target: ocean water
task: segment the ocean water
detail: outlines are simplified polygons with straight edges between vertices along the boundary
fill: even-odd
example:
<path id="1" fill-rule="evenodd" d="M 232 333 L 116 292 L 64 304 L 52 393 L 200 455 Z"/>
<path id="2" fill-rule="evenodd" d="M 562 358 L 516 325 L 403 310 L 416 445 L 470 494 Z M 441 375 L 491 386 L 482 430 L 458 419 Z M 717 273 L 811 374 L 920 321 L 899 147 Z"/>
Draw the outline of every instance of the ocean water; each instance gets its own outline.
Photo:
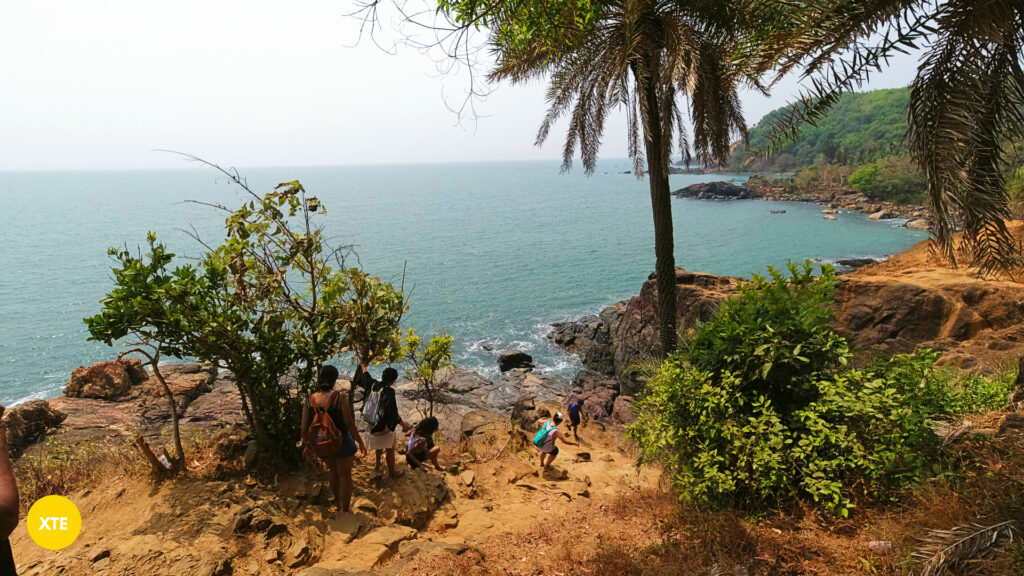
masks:
<path id="1" fill-rule="evenodd" d="M 557 162 L 538 162 L 242 169 L 251 187 L 261 193 L 279 182 L 300 179 L 309 193 L 320 198 L 329 211 L 322 221 L 336 242 L 355 245 L 363 268 L 382 277 L 399 281 L 404 267 L 412 308 L 404 322 L 425 336 L 444 331 L 454 335 L 457 364 L 495 376 L 497 350 L 514 347 L 531 353 L 542 369 L 570 376 L 579 368 L 578 361 L 559 352 L 545 338 L 550 323 L 577 318 L 635 294 L 655 265 L 648 185 L 627 173 L 629 161 L 604 160 L 590 178 L 577 171 L 560 175 Z M 222 214 L 188 199 L 236 207 L 243 195 L 209 168 L 190 165 L 175 171 L 28 172 L 0 174 L 0 404 L 58 395 L 74 367 L 114 357 L 118 350 L 88 340 L 82 318 L 99 312 L 98 302 L 111 287 L 108 246 L 138 246 L 152 230 L 180 256 L 198 255 L 201 247 L 183 231 L 191 227 L 212 242 L 222 238 Z M 753 201 L 715 202 L 677 199 L 673 200 L 677 265 L 698 271 L 745 276 L 794 260 L 830 261 L 853 257 L 882 257 L 900 252 L 926 236 L 922 233 L 868 220 L 861 214 L 842 214 L 838 221 L 823 220 L 819 206 Z M 721 175 L 673 177 L 673 189 L 695 182 L 725 179 Z"/>

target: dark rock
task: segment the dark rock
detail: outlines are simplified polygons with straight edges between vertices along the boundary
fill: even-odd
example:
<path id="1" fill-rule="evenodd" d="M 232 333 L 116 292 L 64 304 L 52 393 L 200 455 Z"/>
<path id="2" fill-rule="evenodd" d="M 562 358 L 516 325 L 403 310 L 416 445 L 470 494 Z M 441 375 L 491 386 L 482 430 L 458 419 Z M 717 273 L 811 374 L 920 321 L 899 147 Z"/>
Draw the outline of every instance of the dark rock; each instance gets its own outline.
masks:
<path id="1" fill-rule="evenodd" d="M 623 316 L 627 305 L 626 300 L 605 308 L 598 316 L 589 316 L 575 322 L 553 324 L 553 330 L 548 336 L 552 342 L 566 351 L 577 355 L 586 367 L 596 372 L 610 376 L 615 376 L 614 356 L 612 344 L 613 340 L 612 335 Z"/>
<path id="2" fill-rule="evenodd" d="M 837 265 L 850 269 L 857 269 L 876 262 L 876 260 L 871 258 L 854 258 L 852 259 L 841 259 L 836 261 Z"/>
<path id="3" fill-rule="evenodd" d="M 13 456 L 19 455 L 23 449 L 44 437 L 47 431 L 60 425 L 68 417 L 64 413 L 51 407 L 46 400 L 33 400 L 7 410 L 4 416 L 3 421 L 7 431 L 7 439 L 9 448 Z"/>
<path id="4" fill-rule="evenodd" d="M 607 388 L 610 389 L 618 390 L 618 382 L 604 374 L 589 369 L 585 369 L 580 371 L 572 381 L 572 387 L 574 392 L 589 392 L 594 390 Z"/>
<path id="5" fill-rule="evenodd" d="M 708 183 L 697 183 L 675 191 L 671 194 L 678 198 L 688 198 L 704 200 L 735 200 L 759 198 L 763 195 L 756 190 L 752 190 L 742 186 L 737 186 L 729 182 L 710 182 Z"/>
<path id="6" fill-rule="evenodd" d="M 661 355 L 661 347 L 658 333 L 655 274 L 651 274 L 641 288 L 640 294 L 627 302 L 622 318 L 616 325 L 611 334 L 614 369 L 620 385 L 620 394 L 632 395 L 639 390 L 641 384 L 637 376 L 624 374 L 625 369 L 635 361 L 645 357 L 657 357 Z M 677 300 L 677 320 L 680 325 L 687 326 L 697 320 L 707 321 L 715 314 L 722 300 L 735 292 L 739 279 L 711 274 L 695 273 L 677 267 L 676 272 Z"/>
<path id="7" fill-rule="evenodd" d="M 510 350 L 500 352 L 498 360 L 499 368 L 501 372 L 506 372 L 512 369 L 532 369 L 534 366 L 532 356 L 522 351 Z"/>
<path id="8" fill-rule="evenodd" d="M 998 435 L 1001 436 L 1012 433 L 1024 433 L 1024 413 L 1015 412 L 1007 414 L 999 428 Z"/>
<path id="9" fill-rule="evenodd" d="M 618 424 L 625 425 L 633 423 L 636 419 L 632 411 L 633 401 L 633 397 L 629 396 L 620 396 L 615 399 L 611 417 L 612 421 Z"/>

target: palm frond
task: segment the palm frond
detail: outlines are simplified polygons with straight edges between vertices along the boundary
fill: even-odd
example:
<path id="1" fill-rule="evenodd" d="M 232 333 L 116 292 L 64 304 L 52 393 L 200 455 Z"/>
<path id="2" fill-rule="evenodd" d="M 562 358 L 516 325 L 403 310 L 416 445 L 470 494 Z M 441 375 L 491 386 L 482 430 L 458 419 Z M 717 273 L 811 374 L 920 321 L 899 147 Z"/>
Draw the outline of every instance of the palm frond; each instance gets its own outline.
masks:
<path id="1" fill-rule="evenodd" d="M 977 558 L 988 550 L 1002 538 L 1012 541 L 1014 526 L 1012 520 L 986 525 L 973 523 L 955 527 L 949 530 L 932 530 L 924 540 L 922 546 L 910 554 L 914 560 L 920 563 L 915 576 L 937 576 L 947 572 L 969 560 Z"/>

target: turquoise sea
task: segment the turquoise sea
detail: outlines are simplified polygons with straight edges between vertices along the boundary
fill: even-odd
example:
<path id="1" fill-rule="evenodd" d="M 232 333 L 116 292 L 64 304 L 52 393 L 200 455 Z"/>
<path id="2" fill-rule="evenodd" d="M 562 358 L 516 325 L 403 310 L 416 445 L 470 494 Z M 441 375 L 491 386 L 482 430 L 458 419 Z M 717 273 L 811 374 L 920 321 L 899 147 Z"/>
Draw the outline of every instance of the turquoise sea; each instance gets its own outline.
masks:
<path id="1" fill-rule="evenodd" d="M 542 368 L 570 376 L 580 366 L 546 342 L 549 323 L 598 312 L 602 307 L 635 294 L 654 266 L 653 236 L 647 183 L 627 174 L 629 160 L 603 160 L 594 175 L 560 174 L 557 161 L 539 162 L 241 169 L 253 189 L 263 192 L 279 182 L 300 179 L 310 194 L 318 196 L 327 208 L 324 224 L 336 242 L 355 245 L 364 269 L 398 282 L 404 265 L 413 307 L 405 322 L 425 336 L 443 331 L 454 335 L 458 364 L 491 376 L 497 372 L 495 352 L 484 349 L 518 348 L 530 352 Z M 108 246 L 138 246 L 151 229 L 180 255 L 196 255 L 200 247 L 182 230 L 192 227 L 209 240 L 221 239 L 222 214 L 186 199 L 237 206 L 242 195 L 210 169 L 183 163 L 184 169 L 169 171 L 18 172 L 0 174 L 0 404 L 59 394 L 73 367 L 115 357 L 117 351 L 87 340 L 82 318 L 99 311 L 98 302 L 111 286 Z M 677 199 L 673 201 L 677 265 L 698 271 L 747 276 L 791 259 L 826 261 L 854 257 L 883 257 L 905 249 L 926 235 L 854 214 L 842 214 L 837 222 L 825 220 L 815 205 L 753 201 L 715 202 Z M 694 182 L 729 179 L 720 175 L 686 176 L 672 176 L 673 190 Z M 786 209 L 786 214 L 770 215 L 769 209 Z"/>

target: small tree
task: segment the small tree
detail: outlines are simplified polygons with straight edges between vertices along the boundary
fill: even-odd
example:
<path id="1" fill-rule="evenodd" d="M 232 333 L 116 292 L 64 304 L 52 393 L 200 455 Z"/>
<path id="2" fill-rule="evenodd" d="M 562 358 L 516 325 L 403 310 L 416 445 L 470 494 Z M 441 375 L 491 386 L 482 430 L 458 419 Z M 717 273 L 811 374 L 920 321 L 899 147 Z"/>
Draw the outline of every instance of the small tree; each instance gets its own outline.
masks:
<path id="1" fill-rule="evenodd" d="M 304 396 L 309 394 L 316 370 L 330 357 L 351 349 L 367 360 L 399 358 L 402 338 L 397 324 L 407 307 L 401 293 L 389 284 L 344 264 L 350 247 L 328 247 L 322 229 L 314 224 L 314 217 L 325 212 L 317 197 L 308 197 L 299 181 L 284 183 L 263 196 L 254 193 L 236 173 L 211 165 L 226 175 L 251 198 L 235 211 L 219 205 L 211 205 L 226 213 L 226 240 L 215 248 L 195 236 L 208 250 L 195 266 L 186 265 L 167 272 L 173 257 L 150 234 L 150 263 L 121 252 L 121 268 L 114 271 L 118 289 L 104 300 L 105 312 L 88 322 L 96 337 L 109 343 L 127 334 L 138 334 L 141 340 L 158 344 L 160 353 L 208 361 L 233 373 L 249 428 L 261 447 L 289 460 L 298 437 L 297 423 Z M 283 378 L 296 365 L 300 371 L 294 385 Z"/>
<path id="2" fill-rule="evenodd" d="M 129 336 L 132 349 L 122 353 L 119 357 L 132 353 L 143 355 L 155 378 L 161 385 L 168 399 L 176 452 L 175 470 L 184 466 L 185 455 L 180 436 L 178 411 L 174 397 L 159 368 L 161 356 L 166 355 L 181 359 L 186 356 L 183 346 L 185 328 L 183 324 L 183 315 L 173 295 L 181 290 L 181 282 L 178 276 L 169 272 L 167 267 L 174 257 L 162 244 L 156 243 L 156 235 L 151 232 L 147 237 L 149 252 L 144 256 L 140 254 L 134 255 L 128 250 L 111 249 L 107 252 L 118 263 L 113 270 L 115 288 L 101 301 L 103 308 L 99 314 L 85 319 L 92 340 L 101 341 L 112 347 L 116 341 Z"/>
<path id="3" fill-rule="evenodd" d="M 417 382 L 419 389 L 418 394 L 427 404 L 425 415 L 429 417 L 435 415 L 435 406 L 447 404 L 450 399 L 448 387 L 451 376 L 453 338 L 446 334 L 431 337 L 425 348 L 421 351 L 422 340 L 413 330 L 409 330 L 406 338 L 405 357 L 409 364 L 408 376 Z"/>

